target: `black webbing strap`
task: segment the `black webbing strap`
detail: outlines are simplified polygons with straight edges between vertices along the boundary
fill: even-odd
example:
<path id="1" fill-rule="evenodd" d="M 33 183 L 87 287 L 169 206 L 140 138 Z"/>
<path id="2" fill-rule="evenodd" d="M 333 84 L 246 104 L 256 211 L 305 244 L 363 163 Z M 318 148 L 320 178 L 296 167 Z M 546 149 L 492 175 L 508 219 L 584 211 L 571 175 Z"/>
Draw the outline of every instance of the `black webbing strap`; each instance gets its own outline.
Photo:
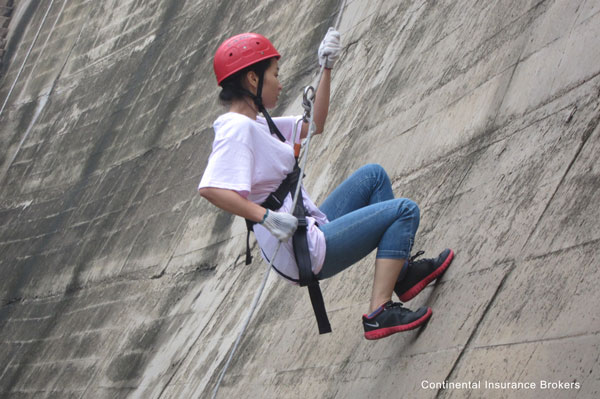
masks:
<path id="1" fill-rule="evenodd" d="M 271 134 L 275 134 L 282 142 L 286 142 L 284 137 L 278 129 L 267 111 L 264 107 L 261 102 L 259 109 L 262 113 L 266 120 L 270 130 Z"/>
<path id="2" fill-rule="evenodd" d="M 299 270 L 299 282 L 300 286 L 307 286 L 311 302 L 317 322 L 320 335 L 332 332 L 326 311 L 323 296 L 317 279 L 312 270 L 307 239 L 307 225 L 304 207 L 300 198 L 294 211 L 294 216 L 298 217 L 298 227 L 292 238 L 294 253 Z"/>
<path id="3" fill-rule="evenodd" d="M 310 298 L 317 321 L 319 332 L 321 334 L 331 333 L 332 331 L 328 318 L 326 310 L 322 293 L 317 279 L 315 282 L 310 284 L 307 286 L 309 293 Z"/>
<path id="4" fill-rule="evenodd" d="M 307 233 L 307 222 L 306 217 L 308 213 L 305 207 L 300 192 L 293 214 L 298 220 L 298 227 L 292 238 L 294 253 L 299 271 L 299 282 L 300 286 L 307 286 L 311 302 L 317 321 L 319 332 L 321 334 L 330 333 L 332 330 L 328 319 L 322 294 L 318 280 L 312 271 L 312 265 L 308 246 Z M 296 168 L 299 168 L 296 163 Z"/>
<path id="5" fill-rule="evenodd" d="M 247 228 L 246 250 L 246 255 L 245 264 L 247 265 L 251 264 L 253 259 L 250 248 L 250 234 L 253 229 L 253 227 L 256 222 L 254 222 L 248 219 L 245 219 L 246 224 Z"/>
<path id="6" fill-rule="evenodd" d="M 259 205 L 270 210 L 276 211 L 280 209 L 288 193 L 293 192 L 298 182 L 300 174 L 300 169 L 296 163 L 292 172 L 290 172 L 275 191 L 269 195 L 265 201 Z M 248 265 L 252 263 L 252 258 L 249 241 L 250 233 L 253 229 L 255 222 L 245 219 L 247 228 L 246 253 L 246 259 L 245 264 Z"/>
<path id="7" fill-rule="evenodd" d="M 264 72 L 260 74 L 257 89 L 256 95 L 248 90 L 244 90 L 252 99 L 256 105 L 260 113 L 262 113 L 266 120 L 271 134 L 276 135 L 280 141 L 285 142 L 285 138 L 279 130 L 273 121 L 271 117 L 267 111 L 262 101 L 262 91 L 264 79 Z"/>
<path id="8" fill-rule="evenodd" d="M 275 191 L 269 195 L 265 201 L 261 205 L 266 208 L 275 211 L 279 210 L 283 204 L 285 199 L 290 192 L 293 193 L 298 183 L 301 170 L 296 163 L 292 172 L 290 172 Z"/>

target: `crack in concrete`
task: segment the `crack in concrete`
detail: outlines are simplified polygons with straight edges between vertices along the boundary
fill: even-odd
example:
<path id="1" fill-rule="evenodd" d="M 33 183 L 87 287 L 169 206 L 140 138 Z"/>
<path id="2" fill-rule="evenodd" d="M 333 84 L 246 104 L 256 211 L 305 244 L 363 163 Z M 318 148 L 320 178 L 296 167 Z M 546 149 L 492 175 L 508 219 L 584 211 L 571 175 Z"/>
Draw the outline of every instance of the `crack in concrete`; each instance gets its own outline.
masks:
<path id="1" fill-rule="evenodd" d="M 561 336 L 544 338 L 532 340 L 528 340 L 518 341 L 496 344 L 477 346 L 470 348 L 470 350 L 495 348 L 512 346 L 519 345 L 537 344 L 538 343 L 551 342 L 581 338 L 595 337 L 600 335 L 600 330 L 595 332 L 589 333 L 585 333 L 573 334 Z"/>
<path id="2" fill-rule="evenodd" d="M 436 221 L 431 230 L 435 230 L 442 217 L 447 210 L 449 208 L 462 184 L 468 175 L 472 168 L 474 164 L 472 161 L 466 169 L 462 177 L 456 186 L 452 193 L 450 198 L 447 202 L 446 206 L 440 211 L 436 218 Z M 450 170 L 448 174 L 444 179 L 452 172 Z"/>
<path id="3" fill-rule="evenodd" d="M 264 375 L 278 376 L 278 375 L 294 373 L 301 371 L 326 369 L 335 368 L 342 368 L 347 367 L 347 361 L 342 361 L 337 363 L 332 363 L 317 365 L 302 367 L 275 370 L 272 372 L 263 372 Z M 416 352 L 405 356 L 401 356 L 401 358 L 408 358 L 408 359 L 420 356 L 455 351 L 460 347 L 451 347 L 434 351 L 422 352 Z M 369 359 L 352 361 L 352 364 L 357 365 L 399 359 L 397 355 L 380 357 L 374 359 Z M 251 376 L 251 374 L 236 373 L 238 374 L 231 374 L 232 377 Z"/>
<path id="4" fill-rule="evenodd" d="M 419 166 L 418 169 L 397 176 L 392 179 L 392 183 L 395 184 L 402 179 L 410 177 L 421 172 L 421 170 L 434 166 L 439 165 L 441 161 L 445 161 L 457 154 L 466 157 L 471 155 L 481 150 L 486 149 L 498 143 L 509 139 L 540 122 L 562 112 L 566 109 L 572 108 L 572 104 L 568 104 L 563 106 L 551 113 L 544 113 L 541 117 L 532 119 L 530 122 L 516 129 L 509 134 L 492 140 L 483 142 L 480 146 L 473 148 L 473 142 L 468 142 L 459 146 L 455 147 L 454 151 L 434 160 L 430 162 Z M 530 115 L 570 92 L 588 83 L 599 76 L 600 72 L 580 82 L 573 86 L 567 88 L 551 98 L 528 111 L 523 117 Z M 488 132 L 492 135 L 510 126 L 512 122 L 509 120 L 503 125 L 496 126 Z M 580 105 L 579 108 L 583 108 L 596 100 L 591 101 Z M 429 117 L 409 128 L 413 129 L 419 124 L 429 119 Z M 466 150 L 472 150 L 469 152 L 463 152 Z"/>
<path id="5" fill-rule="evenodd" d="M 553 251 L 549 251 L 539 255 L 532 255 L 524 258 L 524 261 L 528 261 L 547 258 L 549 257 L 553 257 L 557 255 L 581 248 L 582 247 L 586 246 L 600 243 L 600 238 L 587 241 L 573 245 L 558 249 Z"/>
<path id="6" fill-rule="evenodd" d="M 508 267 L 508 269 L 485 308 L 465 344 L 462 348 L 445 379 L 448 381 L 454 373 L 474 338 L 479 330 L 479 328 L 483 323 L 489 311 L 492 307 L 496 299 L 503 288 L 508 278 L 516 268 L 516 266 L 513 262 L 512 265 Z M 445 389 L 446 388 L 440 388 L 437 392 L 435 398 L 440 398 Z"/>
<path id="7" fill-rule="evenodd" d="M 590 122 L 587 129 L 582 136 L 582 140 L 576 152 L 564 173 L 561 179 L 532 230 L 519 252 L 522 253 L 524 249 L 536 232 L 540 222 L 553 200 L 560 187 L 564 184 L 565 179 L 589 138 L 592 134 L 596 130 L 600 123 L 600 107 L 596 111 L 596 116 Z M 504 287 L 507 280 L 516 268 L 516 265 L 513 263 L 504 276 L 477 323 L 474 328 L 472 333 L 466 343 L 447 376 L 445 380 L 449 380 L 454 373 L 476 334 L 486 317 L 488 312 L 492 307 L 496 299 Z M 442 388 L 435 394 L 438 399 L 446 389 Z M 552 340 L 552 338 L 547 339 L 539 339 L 533 342 L 543 342 L 547 340 Z"/>
<path id="8" fill-rule="evenodd" d="M 591 120 L 582 136 L 582 140 L 579 146 L 549 200 L 531 232 L 519 252 L 522 253 L 525 248 L 537 230 L 540 223 L 559 189 L 564 182 L 568 174 L 589 138 L 597 129 L 600 124 L 600 105 L 595 112 L 596 116 Z M 480 319 L 474 328 L 472 333 L 466 343 L 447 376 L 445 380 L 450 380 L 465 353 L 469 347 L 480 326 L 483 322 L 488 312 L 491 308 L 499 294 L 503 289 L 506 281 L 516 268 L 514 262 L 503 278 L 485 309 Z M 438 399 L 446 389 L 442 388 L 435 394 Z M 539 339 L 533 342 L 543 342 L 547 339 Z M 553 340 L 551 338 L 546 340 Z M 596 333 L 592 335 L 598 335 Z"/>
<path id="9" fill-rule="evenodd" d="M 583 378 L 581 382 L 581 385 L 584 386 L 585 382 L 590 378 L 592 374 L 594 369 L 593 368 L 589 371 L 588 375 Z M 581 390 L 582 391 L 578 391 L 577 394 L 576 398 L 577 398 L 581 395 L 585 395 L 584 398 L 588 398 L 589 396 L 589 394 L 588 394 Z M 598 365 L 600 360 L 600 352 L 593 363 L 594 365 Z"/>
<path id="10" fill-rule="evenodd" d="M 195 347 L 197 342 L 201 338 L 204 331 L 211 323 L 212 319 L 216 317 L 217 313 L 216 311 L 229 297 L 238 280 L 243 274 L 242 272 L 238 273 L 233 282 L 229 287 L 228 292 L 222 297 L 222 301 L 215 308 L 211 316 L 204 326 L 200 330 L 200 331 L 186 352 L 177 363 L 176 365 L 172 365 L 172 373 L 164 384 L 163 388 L 158 395 L 157 399 L 161 398 L 171 384 L 171 381 L 175 378 L 184 362 L 188 359 L 188 357 Z M 234 341 L 234 339 L 229 349 L 224 353 L 223 357 L 216 367 L 214 368 L 212 376 L 209 381 L 215 378 L 219 373 L 222 367 L 222 364 L 226 361 Z M 210 389 L 211 386 L 208 384 L 204 387 Z"/>
<path id="11" fill-rule="evenodd" d="M 78 294 L 81 291 L 91 289 L 105 289 L 120 284 L 152 280 L 152 278 L 148 277 L 148 271 L 154 268 L 150 267 L 139 270 L 110 277 L 95 281 L 91 283 L 72 286 L 68 292 L 62 290 L 56 293 L 52 293 L 45 295 L 36 295 L 32 297 L 22 296 L 17 298 L 13 298 L 8 302 L 3 303 L 0 308 L 11 306 L 17 303 L 27 304 L 33 302 L 50 300 L 56 298 L 61 298 L 60 302 Z M 165 274 L 168 276 L 173 276 L 173 278 L 178 278 L 177 274 Z M 64 314 L 69 314 L 69 312 L 64 312 Z M 6 297 L 4 300 L 8 300 Z"/>
<path id="12" fill-rule="evenodd" d="M 557 193 L 565 181 L 568 174 L 575 163 L 592 134 L 596 131 L 599 131 L 598 127 L 600 126 L 600 103 L 594 112 L 596 114 L 589 123 L 587 128 L 582 135 L 582 139 L 576 151 L 547 203 L 535 224 L 534 227 L 521 248 L 519 252 L 522 252 L 529 242 L 530 240 L 538 230 L 539 225 L 553 201 Z"/>
<path id="13" fill-rule="evenodd" d="M 189 220 L 187 216 L 190 209 L 197 209 L 197 207 L 192 207 L 192 203 L 199 201 L 197 196 L 188 202 L 176 230 L 176 232 L 173 237 L 170 244 L 171 250 L 167 252 L 167 256 L 164 257 L 161 263 L 163 265 L 160 274 L 165 274 L 171 262 L 175 258 L 175 253 L 181 241 L 181 239 L 185 234 L 189 226 L 186 224 Z M 234 237 L 228 237 L 227 239 L 220 241 L 223 242 L 228 240 Z"/>
<path id="14" fill-rule="evenodd" d="M 189 251 L 180 253 L 176 255 L 171 256 L 170 260 L 177 258 L 195 253 L 218 246 L 226 242 L 236 239 L 241 236 L 245 237 L 246 233 L 241 233 L 239 234 L 230 236 L 224 239 L 217 242 L 211 243 L 202 247 Z M 254 249 L 256 245 L 256 241 L 254 241 L 249 249 Z M 243 254 L 238 255 L 238 257 L 245 255 L 245 250 Z"/>

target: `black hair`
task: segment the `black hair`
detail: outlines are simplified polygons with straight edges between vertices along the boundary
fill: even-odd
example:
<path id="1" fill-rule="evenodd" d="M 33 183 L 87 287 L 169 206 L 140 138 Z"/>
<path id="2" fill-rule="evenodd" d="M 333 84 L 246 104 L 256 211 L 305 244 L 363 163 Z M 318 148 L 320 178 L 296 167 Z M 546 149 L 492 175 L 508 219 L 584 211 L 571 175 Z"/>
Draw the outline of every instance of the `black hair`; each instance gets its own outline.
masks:
<path id="1" fill-rule="evenodd" d="M 243 87 L 242 82 L 248 72 L 253 71 L 259 76 L 265 73 L 271 64 L 273 58 L 269 58 L 251 65 L 239 71 L 223 80 L 221 83 L 222 90 L 219 94 L 219 100 L 224 105 L 229 105 L 232 101 L 242 99 L 246 96 L 249 96 L 248 91 Z"/>

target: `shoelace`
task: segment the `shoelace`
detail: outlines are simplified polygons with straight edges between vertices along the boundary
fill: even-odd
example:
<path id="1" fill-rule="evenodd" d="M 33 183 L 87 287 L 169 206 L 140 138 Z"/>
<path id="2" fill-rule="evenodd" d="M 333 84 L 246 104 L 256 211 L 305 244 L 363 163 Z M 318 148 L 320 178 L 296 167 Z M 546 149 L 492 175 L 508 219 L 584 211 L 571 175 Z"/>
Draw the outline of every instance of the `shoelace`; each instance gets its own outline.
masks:
<path id="1" fill-rule="evenodd" d="M 402 302 L 392 302 L 386 307 L 391 308 L 400 308 L 405 311 L 409 311 L 410 313 L 410 310 L 404 307 Z"/>
<path id="2" fill-rule="evenodd" d="M 425 251 L 420 250 L 413 256 L 408 260 L 408 267 L 409 267 L 414 264 L 417 264 L 430 261 L 428 260 L 430 259 L 420 259 L 416 261 L 414 260 L 425 253 Z"/>
<path id="3" fill-rule="evenodd" d="M 425 253 L 426 252 L 421 250 L 419 251 L 413 256 L 409 259 L 409 263 L 414 263 L 414 260 Z"/>

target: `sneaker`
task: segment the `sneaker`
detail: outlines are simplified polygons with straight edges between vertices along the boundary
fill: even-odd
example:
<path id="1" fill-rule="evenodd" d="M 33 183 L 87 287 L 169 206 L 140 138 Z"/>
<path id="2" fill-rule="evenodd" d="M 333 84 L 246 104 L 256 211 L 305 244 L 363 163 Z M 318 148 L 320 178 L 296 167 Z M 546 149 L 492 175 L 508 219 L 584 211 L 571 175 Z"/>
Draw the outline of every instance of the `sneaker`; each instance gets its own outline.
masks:
<path id="1" fill-rule="evenodd" d="M 365 339 L 372 340 L 383 338 L 398 332 L 411 330 L 417 328 L 429 319 L 432 313 L 431 309 L 427 307 L 422 307 L 414 312 L 406 308 L 400 303 L 396 303 L 389 301 L 369 315 L 363 315 L 363 323 Z"/>
<path id="2" fill-rule="evenodd" d="M 415 261 L 413 260 L 425 253 L 421 250 L 409 260 L 408 267 L 403 279 L 397 282 L 394 289 L 401 301 L 406 302 L 413 298 L 419 293 L 431 282 L 439 277 L 448 267 L 452 261 L 455 253 L 450 249 L 446 249 L 435 259 L 422 259 Z"/>

